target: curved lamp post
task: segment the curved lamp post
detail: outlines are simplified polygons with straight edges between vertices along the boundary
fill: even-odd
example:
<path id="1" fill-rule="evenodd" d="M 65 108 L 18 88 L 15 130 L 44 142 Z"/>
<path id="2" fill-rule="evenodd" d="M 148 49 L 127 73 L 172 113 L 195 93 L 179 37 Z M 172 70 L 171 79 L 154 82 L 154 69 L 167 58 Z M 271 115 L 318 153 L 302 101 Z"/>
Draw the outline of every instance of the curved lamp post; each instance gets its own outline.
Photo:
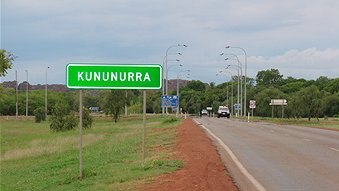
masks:
<path id="1" fill-rule="evenodd" d="M 174 47 L 178 47 L 182 46 L 184 47 L 188 47 L 187 45 L 183 44 L 178 44 L 176 45 L 172 45 L 168 47 L 166 51 L 165 60 L 164 64 L 166 64 L 165 68 L 166 70 L 166 83 L 165 81 L 166 87 L 166 92 L 165 92 L 166 94 L 165 95 L 168 95 L 168 53 L 170 49 Z M 162 110 L 162 115 L 164 115 L 164 107 Z M 177 54 L 181 55 L 183 54 L 179 53 Z M 164 72 L 164 68 L 163 66 L 163 70 Z M 166 106 L 166 110 L 167 112 L 167 108 Z M 164 92 L 162 93 L 164 94 Z"/>
<path id="2" fill-rule="evenodd" d="M 182 46 L 184 47 L 188 47 L 187 45 L 183 44 L 184 45 L 178 44 L 176 45 L 172 45 L 167 48 L 166 53 L 165 59 L 166 67 L 166 95 L 168 95 L 168 53 L 170 49 L 174 47 L 178 47 Z M 181 55 L 181 54 L 182 53 L 178 54 Z"/>
<path id="3" fill-rule="evenodd" d="M 187 72 L 190 72 L 190 70 L 181 70 L 183 71 L 179 71 L 177 74 L 177 92 L 178 102 L 176 114 L 176 117 L 178 117 L 180 108 L 180 104 L 179 89 L 179 80 L 180 74 Z M 190 73 L 187 73 L 187 79 L 189 74 Z"/>
<path id="4" fill-rule="evenodd" d="M 233 69 L 231 68 L 229 67 L 237 67 L 237 71 L 239 76 L 239 67 L 236 65 L 227 65 L 226 69 L 225 67 L 226 71 L 228 69 Z M 238 80 L 238 88 L 237 95 L 238 93 L 237 97 L 238 95 L 237 100 L 237 109 L 238 107 L 239 105 L 239 77 Z M 240 106 L 242 105 L 242 99 L 240 99 Z M 237 114 L 239 117 L 239 109 L 238 109 L 237 110 Z M 242 108 L 240 107 L 240 115 L 242 112 Z M 230 72 L 227 73 L 229 73 L 233 76 L 234 75 Z M 233 70 L 235 70 L 234 68 Z"/>
<path id="5" fill-rule="evenodd" d="M 242 65 L 237 55 L 233 54 L 230 53 L 230 54 L 221 53 L 220 56 L 226 55 L 230 55 L 235 57 L 237 61 L 238 65 L 239 66 L 236 66 L 238 70 L 237 73 L 238 71 L 238 88 L 237 86 L 238 90 L 237 92 L 238 96 L 237 94 L 238 97 L 237 104 L 240 104 L 241 108 L 240 106 L 240 113 L 242 116 L 242 110 L 243 112 L 242 108 L 243 98 L 242 88 L 243 90 L 242 81 L 242 75 L 243 77 L 242 70 Z M 229 58 L 225 58 L 226 62 L 228 60 L 232 60 Z M 239 110 L 237 110 L 237 114 L 239 115 Z M 233 65 L 228 65 L 228 67 L 231 66 Z M 239 75 L 239 69 L 240 71 L 240 76 Z M 239 82 L 240 79 L 240 83 Z M 239 101 L 240 99 L 240 103 Z M 241 79 L 240 77 L 241 76 Z M 240 88 L 239 86 L 240 85 Z"/>
<path id="6" fill-rule="evenodd" d="M 25 70 L 26 74 L 26 118 L 28 115 L 28 70 Z"/>
<path id="7" fill-rule="evenodd" d="M 246 116 L 246 106 L 247 108 L 246 104 L 247 100 L 246 102 L 246 92 L 247 86 L 246 88 L 247 84 L 246 85 L 247 77 L 247 52 L 245 51 L 246 50 L 240 47 L 227 46 L 224 48 L 229 49 L 227 48 L 232 48 L 239 49 L 243 51 L 245 56 L 245 77 L 244 81 L 245 79 L 244 84 L 244 116 Z"/>
<path id="8" fill-rule="evenodd" d="M 45 117 L 47 121 L 47 70 L 51 67 L 48 66 L 45 71 Z"/>

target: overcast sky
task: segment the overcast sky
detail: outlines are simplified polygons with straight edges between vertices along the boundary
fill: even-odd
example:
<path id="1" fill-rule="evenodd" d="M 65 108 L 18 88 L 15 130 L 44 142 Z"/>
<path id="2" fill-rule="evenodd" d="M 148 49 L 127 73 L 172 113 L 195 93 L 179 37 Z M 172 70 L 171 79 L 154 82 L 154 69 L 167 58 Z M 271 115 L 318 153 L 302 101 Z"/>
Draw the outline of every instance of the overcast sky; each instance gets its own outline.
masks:
<path id="1" fill-rule="evenodd" d="M 339 0 L 240 0 L 236 1 L 226 0 L 80 0 L 1 0 L 1 48 L 14 53 L 18 58 L 14 61 L 14 66 L 1 81 L 15 80 L 15 70 L 18 70 L 18 82 L 26 81 L 26 69 L 29 73 L 29 83 L 34 84 L 45 84 L 45 71 L 48 66 L 48 83 L 65 83 L 65 72 L 67 63 L 73 62 L 135 64 L 146 63 L 157 63 L 162 64 L 167 48 L 172 45 L 187 44 L 187 48 L 181 46 L 169 49 L 168 59 L 170 78 L 175 79 L 179 70 L 191 70 L 190 79 L 220 83 L 230 78 L 226 76 L 215 76 L 218 72 L 229 64 L 236 65 L 237 63 L 232 56 L 220 56 L 221 52 L 234 54 L 238 55 L 240 62 L 245 63 L 244 53 L 238 48 L 225 49 L 225 46 L 240 47 L 246 50 L 248 56 L 247 69 L 248 76 L 254 78 L 258 71 L 275 68 L 285 77 L 291 76 L 296 78 L 315 79 L 321 76 L 327 76 L 331 78 L 339 78 Z M 235 75 L 237 67 L 232 65 L 230 72 Z M 225 57 L 230 57 L 230 61 L 224 61 Z M 181 62 L 174 62 L 177 58 Z M 182 67 L 175 66 L 182 63 Z"/>

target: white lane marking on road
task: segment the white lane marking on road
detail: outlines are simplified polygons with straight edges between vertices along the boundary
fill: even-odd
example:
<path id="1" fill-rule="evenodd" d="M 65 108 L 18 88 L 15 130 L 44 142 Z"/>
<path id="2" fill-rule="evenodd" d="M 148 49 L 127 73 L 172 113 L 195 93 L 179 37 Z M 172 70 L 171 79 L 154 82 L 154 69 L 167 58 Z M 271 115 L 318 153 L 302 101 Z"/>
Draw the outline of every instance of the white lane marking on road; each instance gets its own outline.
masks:
<path id="1" fill-rule="evenodd" d="M 313 140 L 307 139 L 302 139 L 305 141 L 311 142 Z"/>
<path id="2" fill-rule="evenodd" d="M 249 180 L 254 186 L 258 191 L 266 191 L 266 189 L 252 176 L 242 164 L 233 153 L 229 147 L 219 138 L 215 135 L 207 128 L 204 125 L 200 124 L 200 128 L 201 127 L 209 133 L 226 151 L 230 156 L 236 165 L 244 175 L 244 176 L 248 178 Z M 200 123 L 195 120 L 193 120 L 197 123 Z"/>
<path id="3" fill-rule="evenodd" d="M 339 149 L 331 148 L 330 149 L 335 151 L 338 152 L 339 152 Z"/>

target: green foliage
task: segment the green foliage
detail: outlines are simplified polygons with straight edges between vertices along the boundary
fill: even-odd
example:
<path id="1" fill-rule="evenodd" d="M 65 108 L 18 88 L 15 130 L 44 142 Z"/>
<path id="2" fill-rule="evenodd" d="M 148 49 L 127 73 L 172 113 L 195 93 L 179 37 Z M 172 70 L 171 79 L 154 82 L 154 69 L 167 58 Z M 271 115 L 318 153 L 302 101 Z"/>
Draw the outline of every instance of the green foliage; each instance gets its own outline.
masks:
<path id="1" fill-rule="evenodd" d="M 277 69 L 269 69 L 271 70 L 259 71 L 257 74 L 256 78 L 256 82 L 258 86 L 276 86 L 280 84 L 278 83 L 281 83 L 283 79 L 283 75 L 280 75 L 279 70 Z"/>
<path id="2" fill-rule="evenodd" d="M 51 130 L 56 132 L 63 131 L 71 130 L 75 128 L 78 124 L 78 119 L 74 112 L 72 112 L 69 114 L 68 115 L 69 112 L 65 104 L 59 103 L 58 102 L 52 111 L 52 114 L 50 128 Z"/>
<path id="3" fill-rule="evenodd" d="M 325 86 L 325 90 L 333 94 L 336 93 L 338 93 L 339 91 L 339 78 L 337 78 L 335 79 L 330 81 L 326 87 Z"/>
<path id="4" fill-rule="evenodd" d="M 314 117 L 318 118 L 322 112 L 323 110 L 321 95 L 319 90 L 317 86 L 311 85 L 313 86 L 307 87 L 303 89 L 297 93 L 296 102 L 293 104 L 296 104 L 296 107 L 302 108 L 301 113 L 308 117 L 309 121 L 312 117 Z"/>
<path id="5" fill-rule="evenodd" d="M 200 92 L 193 90 L 183 90 L 180 94 L 181 98 L 180 99 L 180 104 L 184 111 L 185 112 L 187 112 L 191 114 L 198 114 L 202 108 L 203 107 L 202 103 L 203 103 L 202 99 L 203 99 L 204 92 Z"/>
<path id="6" fill-rule="evenodd" d="M 321 75 L 318 79 L 314 80 L 297 79 L 292 77 L 283 78 L 277 69 L 271 69 L 258 72 L 256 85 L 253 83 L 253 79 L 247 77 L 247 98 L 246 102 L 249 106 L 249 100 L 254 99 L 257 101 L 257 107 L 254 111 L 254 115 L 265 116 L 271 116 L 272 110 L 269 104 L 271 99 L 287 99 L 288 104 L 285 108 L 285 117 L 294 118 L 332 116 L 337 116 L 339 108 L 337 100 L 339 99 L 339 78 L 332 79 Z M 219 105 L 227 104 L 231 108 L 231 101 L 233 98 L 233 104 L 237 103 L 238 79 L 234 75 L 230 81 L 217 85 L 213 83 L 209 85 L 197 80 L 190 81 L 187 86 L 180 89 L 180 106 L 183 112 L 187 112 L 191 114 L 198 114 L 201 109 L 212 106 L 214 112 L 216 112 Z M 142 113 L 142 99 L 141 91 L 137 90 L 114 90 L 110 91 L 104 90 L 84 90 L 83 99 L 83 104 L 85 108 L 97 106 L 108 115 L 112 116 L 116 123 L 123 112 L 126 104 L 128 107 L 128 113 Z M 60 92 L 48 91 L 48 114 L 51 114 L 51 110 L 58 103 L 63 103 L 67 105 L 69 110 L 78 111 L 79 105 L 79 91 Z M 0 88 L 0 115 L 15 115 L 15 90 L 12 88 Z M 33 115 L 33 111 L 40 107 L 44 107 L 44 90 L 29 90 L 29 115 Z M 146 109 L 148 113 L 161 113 L 160 103 L 161 91 L 147 91 L 147 102 Z M 19 107 L 19 115 L 25 115 L 25 91 L 19 91 L 18 99 Z M 301 104 L 303 101 L 311 99 L 306 95 L 317 93 L 316 100 L 312 100 L 312 107 L 317 107 L 310 111 L 309 104 Z M 274 116 L 281 116 L 281 107 L 275 107 Z M 318 88 L 305 93 L 304 89 L 313 86 Z M 175 95 L 176 91 L 171 93 Z M 227 94 L 227 86 L 228 88 L 228 97 Z M 234 90 L 232 91 L 232 85 Z"/>
<path id="7" fill-rule="evenodd" d="M 15 89 L 11 88 L 0 88 L 0 115 L 15 115 L 16 110 L 15 105 L 16 101 L 15 100 L 16 95 L 15 94 Z M 74 108 L 74 111 L 77 111 L 78 105 L 74 107 L 75 99 L 75 94 L 72 92 L 66 92 L 68 93 L 62 92 L 48 91 L 48 114 L 50 114 L 51 108 L 54 108 L 55 104 L 61 102 L 67 104 L 72 109 Z M 28 111 L 28 115 L 34 115 L 34 110 L 40 107 L 45 107 L 45 90 L 29 90 L 29 98 Z M 26 105 L 26 92 L 18 90 L 18 103 L 19 115 L 25 115 Z"/>
<path id="8" fill-rule="evenodd" d="M 125 91 L 119 90 L 112 90 L 104 92 L 103 109 L 104 110 L 106 114 L 108 114 L 112 116 L 115 123 L 117 123 L 118 120 L 125 106 L 127 99 L 126 101 L 126 96 Z"/>
<path id="9" fill-rule="evenodd" d="M 324 115 L 328 116 L 329 117 L 334 117 L 335 115 L 339 115 L 339 92 L 338 94 L 328 96 L 323 99 L 323 105 Z"/>
<path id="10" fill-rule="evenodd" d="M 197 91 L 205 91 L 206 87 L 204 83 L 198 80 L 191 80 L 193 81 L 189 81 L 186 86 L 187 89 L 189 89 Z"/>
<path id="11" fill-rule="evenodd" d="M 264 89 L 264 90 L 256 94 L 254 98 L 256 101 L 256 114 L 260 116 L 271 116 L 272 114 L 272 109 L 270 105 L 269 104 L 271 101 L 271 99 L 286 99 L 286 95 L 278 89 L 276 88 L 267 88 L 269 89 Z M 279 113 L 281 113 L 281 107 L 277 107 L 274 111 L 274 116 L 278 116 Z"/>
<path id="12" fill-rule="evenodd" d="M 15 90 L 13 89 L 6 89 L 0 88 L 0 94 L 1 92 L 0 101 L 0 115 L 15 115 L 16 111 L 16 110 L 15 103 L 16 105 L 15 96 Z"/>
<path id="13" fill-rule="evenodd" d="M 37 123 L 41 123 L 39 122 L 44 121 L 46 120 L 45 109 L 44 107 L 38 107 L 38 108 L 34 110 L 35 122 Z"/>
<path id="14" fill-rule="evenodd" d="M 14 61 L 16 57 L 11 53 L 6 51 L 5 49 L 0 49 L 0 77 L 2 77 L 6 75 L 7 74 L 7 70 L 10 69 L 11 69 L 13 61 Z"/>
<path id="15" fill-rule="evenodd" d="M 84 107 L 82 112 L 83 118 L 83 127 L 86 128 L 91 128 L 92 126 L 93 121 L 93 117 L 89 115 L 91 114 L 90 113 L 89 109 L 85 108 Z"/>
<path id="16" fill-rule="evenodd" d="M 172 117 L 169 118 L 163 121 L 164 124 L 169 123 L 174 123 L 178 121 L 178 118 Z"/>

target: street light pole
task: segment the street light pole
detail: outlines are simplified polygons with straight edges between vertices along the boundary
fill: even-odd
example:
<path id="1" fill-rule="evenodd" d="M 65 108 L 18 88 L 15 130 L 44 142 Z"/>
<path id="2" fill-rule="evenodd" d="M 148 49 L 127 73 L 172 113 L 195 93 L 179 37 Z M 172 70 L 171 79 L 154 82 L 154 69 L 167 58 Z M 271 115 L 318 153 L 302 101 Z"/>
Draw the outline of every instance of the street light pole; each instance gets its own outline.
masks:
<path id="1" fill-rule="evenodd" d="M 162 95 L 165 95 L 165 83 L 166 83 L 164 74 L 165 66 L 166 61 L 165 63 L 165 61 L 166 57 L 167 59 L 166 54 L 163 59 L 163 63 L 162 68 L 163 68 L 162 73 L 162 83 L 163 81 L 162 86 Z M 165 108 L 166 107 L 162 107 L 162 116 L 164 116 Z M 182 55 L 183 54 L 179 52 L 178 55 Z M 177 59 L 176 59 L 176 61 L 181 61 Z"/>
<path id="2" fill-rule="evenodd" d="M 246 82 L 247 80 L 247 53 L 244 48 L 240 47 L 237 47 L 227 46 L 224 48 L 234 48 L 239 49 L 243 51 L 245 56 L 245 72 L 244 87 L 244 116 L 246 116 L 246 106 L 247 108 L 246 103 L 247 103 L 246 98 L 246 92 L 247 86 L 246 88 L 247 84 Z"/>
<path id="3" fill-rule="evenodd" d="M 179 46 L 177 47 L 181 46 L 188 47 L 187 45 L 183 44 L 184 45 L 179 44 L 175 45 L 169 46 L 167 50 L 166 51 L 165 64 L 166 62 L 166 95 L 168 95 L 168 52 L 171 48 L 175 47 Z"/>
<path id="4" fill-rule="evenodd" d="M 51 67 L 47 67 L 45 71 L 45 118 L 47 121 L 47 103 L 48 105 L 47 100 L 47 70 Z"/>
<path id="5" fill-rule="evenodd" d="M 225 55 L 230 55 L 234 56 L 237 60 L 238 66 L 237 65 L 238 72 L 237 70 L 238 74 L 238 79 L 237 96 L 237 106 L 239 106 L 239 103 L 241 107 L 240 108 L 240 113 L 242 116 L 242 104 L 243 96 L 242 91 L 243 93 L 242 88 L 243 90 L 242 81 L 242 75 L 243 77 L 242 70 L 242 64 L 239 60 L 238 56 L 234 54 L 227 54 L 221 53 L 220 56 Z M 239 117 L 239 109 L 237 109 L 237 114 Z M 225 60 L 230 60 L 229 58 L 225 58 Z M 239 69 L 240 71 L 240 76 L 239 75 Z M 229 66 L 231 66 L 230 64 Z M 240 83 L 239 81 L 240 79 Z M 241 76 L 241 79 L 240 77 Z M 240 102 L 239 101 L 240 99 Z"/>
<path id="6" fill-rule="evenodd" d="M 176 45 L 172 45 L 167 48 L 165 57 L 166 71 L 166 90 L 165 94 L 166 93 L 165 95 L 168 95 L 168 53 L 171 48 L 176 47 L 177 47 L 181 46 L 188 47 L 187 45 L 183 44 L 184 45 L 178 44 Z M 166 107 L 166 114 L 167 112 L 167 105 Z M 164 111 L 163 109 L 163 113 L 164 115 Z"/>
<path id="7" fill-rule="evenodd" d="M 26 74 L 26 118 L 28 115 L 28 70 L 25 70 Z"/>
<path id="8" fill-rule="evenodd" d="M 18 117 L 18 83 L 17 74 L 17 70 L 15 70 L 16 84 L 16 120 Z"/>
<path id="9" fill-rule="evenodd" d="M 180 103 L 179 88 L 179 77 L 180 73 L 186 72 L 190 72 L 190 70 L 182 70 L 184 71 L 179 71 L 177 75 L 177 92 L 178 102 L 176 114 L 176 117 L 178 117 L 180 108 Z"/>

